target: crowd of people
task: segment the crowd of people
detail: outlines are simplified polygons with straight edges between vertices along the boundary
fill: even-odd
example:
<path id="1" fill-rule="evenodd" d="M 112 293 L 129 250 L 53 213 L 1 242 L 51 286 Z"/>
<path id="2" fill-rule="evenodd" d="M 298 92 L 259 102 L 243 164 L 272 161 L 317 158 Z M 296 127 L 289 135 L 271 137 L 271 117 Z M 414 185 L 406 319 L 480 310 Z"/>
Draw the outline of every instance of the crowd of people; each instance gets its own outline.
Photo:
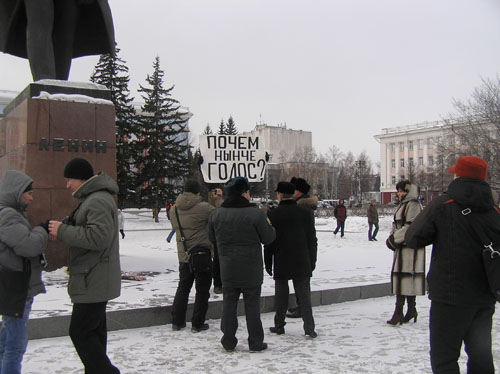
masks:
<path id="1" fill-rule="evenodd" d="M 275 315 L 270 334 L 285 335 L 286 318 L 302 318 L 305 338 L 317 338 L 311 300 L 310 280 L 316 267 L 317 245 L 314 216 L 318 198 L 310 195 L 311 186 L 302 177 L 279 182 L 276 187 L 278 206 L 262 210 L 250 202 L 251 185 L 245 177 L 234 177 L 221 187 L 210 191 L 209 202 L 203 201 L 201 183 L 191 179 L 186 181 L 182 192 L 168 211 L 176 236 L 179 267 L 179 281 L 171 311 L 172 329 L 178 331 L 185 328 L 189 295 L 194 284 L 196 293 L 191 320 L 191 332 L 199 333 L 210 328 L 206 320 L 211 286 L 223 296 L 220 343 L 227 352 L 233 351 L 238 343 L 238 300 L 242 294 L 248 333 L 247 344 L 251 353 L 268 349 L 260 314 L 261 289 L 265 272 L 275 280 Z M 500 212 L 491 189 L 486 181 L 488 164 L 476 156 L 463 156 L 449 170 L 455 177 L 444 194 L 435 198 L 423 209 L 419 199 L 418 186 L 406 179 L 396 184 L 396 193 L 399 201 L 386 245 L 393 253 L 391 292 L 396 298 L 394 313 L 387 323 L 394 326 L 417 321 L 416 297 L 428 291 L 431 300 L 430 321 L 430 357 L 433 373 L 459 373 L 458 361 L 463 343 L 468 357 L 468 373 L 494 373 L 491 332 L 496 299 L 490 287 L 483 264 L 482 237 L 488 237 L 490 250 L 498 250 L 500 243 Z M 27 346 L 27 322 L 34 296 L 45 291 L 41 275 L 45 260 L 43 252 L 49 240 L 58 240 L 69 245 L 68 269 L 69 273 L 68 292 L 73 303 L 69 334 L 87 373 L 120 373 L 107 356 L 106 306 L 108 301 L 120 295 L 119 233 L 124 238 L 123 214 L 117 208 L 113 196 L 118 190 L 116 183 L 104 173 L 95 174 L 89 161 L 77 158 L 70 161 L 62 171 L 67 187 L 79 202 L 75 210 L 63 221 L 49 220 L 32 228 L 24 213 L 33 199 L 33 180 L 20 171 L 7 171 L 0 181 L 0 313 L 2 317 L 0 336 L 0 373 L 21 373 L 22 358 Z M 368 241 L 376 241 L 379 219 L 375 200 L 367 207 Z M 334 233 L 343 236 L 348 211 L 340 199 L 334 213 L 337 223 Z M 425 275 L 425 246 L 433 244 L 428 280 Z M 9 288 L 7 281 L 14 273 L 26 281 Z M 296 305 L 289 309 L 289 281 L 294 287 Z"/>

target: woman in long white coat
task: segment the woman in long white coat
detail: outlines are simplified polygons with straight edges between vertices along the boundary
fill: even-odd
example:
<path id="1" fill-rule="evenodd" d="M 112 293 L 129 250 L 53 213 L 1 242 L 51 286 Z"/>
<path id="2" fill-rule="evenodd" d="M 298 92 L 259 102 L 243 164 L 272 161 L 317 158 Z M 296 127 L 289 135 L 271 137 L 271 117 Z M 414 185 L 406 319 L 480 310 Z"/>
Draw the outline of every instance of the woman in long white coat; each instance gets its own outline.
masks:
<path id="1" fill-rule="evenodd" d="M 409 322 L 412 318 L 416 323 L 418 314 L 416 307 L 416 295 L 424 295 L 425 291 L 425 247 L 416 249 L 407 247 L 404 239 L 406 231 L 417 215 L 421 212 L 422 208 L 418 200 L 418 187 L 412 184 L 407 180 L 399 182 L 396 186 L 397 193 L 400 203 L 394 215 L 394 219 L 391 233 L 386 243 L 389 248 L 394 251 L 393 258 L 393 264 L 391 274 L 391 288 L 392 294 L 396 295 L 396 303 L 395 310 L 391 319 L 386 322 L 393 325 Z M 403 308 L 406 299 L 408 307 L 406 314 L 403 316 Z"/>

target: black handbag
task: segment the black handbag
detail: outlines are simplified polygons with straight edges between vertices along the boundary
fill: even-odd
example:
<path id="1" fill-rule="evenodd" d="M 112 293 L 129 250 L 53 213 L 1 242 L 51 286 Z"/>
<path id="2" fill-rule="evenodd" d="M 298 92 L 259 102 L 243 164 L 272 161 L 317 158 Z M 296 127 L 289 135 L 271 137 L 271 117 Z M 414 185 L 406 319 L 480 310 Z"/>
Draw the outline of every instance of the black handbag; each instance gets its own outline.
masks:
<path id="1" fill-rule="evenodd" d="M 3 315 L 18 318 L 22 318 L 27 297 L 31 272 L 30 263 L 27 259 L 23 259 L 23 271 L 17 271 L 4 267 L 0 267 L 0 315 Z"/>
<path id="2" fill-rule="evenodd" d="M 482 259 L 490 291 L 496 300 L 500 302 L 500 254 L 499 247 L 500 243 L 494 243 L 490 240 L 483 227 L 476 220 L 471 217 L 469 221 L 477 236 L 478 236 L 483 247 L 482 252 Z M 461 213 L 464 217 L 468 215 L 472 212 L 470 208 L 466 208 L 461 211 Z"/>
<path id="3" fill-rule="evenodd" d="M 202 246 L 196 246 L 189 251 L 188 252 L 182 227 L 180 221 L 178 211 L 175 205 L 175 213 L 181 236 L 181 241 L 183 244 L 184 249 L 188 256 L 188 261 L 191 273 L 197 273 L 212 272 L 212 257 L 210 249 Z"/>

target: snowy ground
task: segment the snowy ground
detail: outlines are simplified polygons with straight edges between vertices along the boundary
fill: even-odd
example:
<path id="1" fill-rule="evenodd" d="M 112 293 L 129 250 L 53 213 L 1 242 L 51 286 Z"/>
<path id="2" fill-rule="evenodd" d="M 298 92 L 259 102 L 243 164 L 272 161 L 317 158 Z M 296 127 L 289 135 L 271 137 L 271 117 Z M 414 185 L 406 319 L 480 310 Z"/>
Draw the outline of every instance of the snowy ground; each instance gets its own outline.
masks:
<path id="1" fill-rule="evenodd" d="M 193 335 L 189 328 L 178 332 L 171 331 L 170 325 L 110 332 L 108 349 L 110 357 L 123 373 L 229 373 L 234 374 L 315 373 L 430 373 L 428 353 L 428 317 L 429 301 L 423 296 L 417 298 L 418 322 L 395 327 L 387 325 L 385 321 L 391 316 L 394 306 L 394 297 L 386 297 L 317 307 L 313 309 L 319 336 L 314 340 L 304 337 L 301 321 L 288 319 L 285 335 L 277 336 L 269 333 L 267 328 L 273 325 L 273 313 L 262 315 L 269 349 L 261 353 L 248 353 L 245 318 L 239 317 L 240 327 L 237 335 L 240 340 L 235 353 L 226 353 L 219 343 L 221 335 L 219 328 L 220 320 L 209 320 L 210 330 Z M 110 310 L 171 304 L 177 283 L 177 260 L 175 244 L 165 242 L 171 224 L 163 217 L 157 225 L 150 219 L 150 212 L 126 212 L 126 238 L 120 241 L 123 271 L 138 272 L 147 276 L 144 281 L 122 281 L 122 296 L 110 303 Z M 331 232 L 335 224 L 333 219 L 317 219 L 319 245 L 318 264 L 312 279 L 312 289 L 316 290 L 388 282 L 393 253 L 384 244 L 390 228 L 391 217 L 382 217 L 378 242 L 368 242 L 366 217 L 349 217 L 346 224 L 346 239 L 335 238 Z M 23 365 L 23 373 L 83 373 L 82 366 L 68 337 L 30 341 Z M 66 293 L 66 274 L 61 270 L 44 275 L 48 293 L 35 298 L 32 318 L 70 313 L 71 304 Z M 494 317 L 494 357 L 500 363 L 500 316 Z M 274 294 L 272 279 L 266 275 L 263 290 L 264 295 Z M 462 372 L 465 372 L 465 353 L 461 360 Z"/>
<path id="2" fill-rule="evenodd" d="M 128 308 L 167 305 L 172 303 L 178 280 L 178 263 L 175 236 L 169 244 L 166 239 L 171 227 L 169 222 L 163 213 L 159 223 L 154 223 L 149 211 L 123 213 L 126 218 L 125 239 L 120 241 L 121 264 L 123 272 L 134 272 L 145 276 L 145 281 L 122 280 L 122 295 L 109 303 L 109 310 L 115 310 Z M 318 290 L 388 282 L 392 260 L 392 253 L 384 244 L 391 226 L 392 217 L 382 217 L 377 242 L 368 242 L 367 237 L 367 217 L 347 217 L 345 238 L 341 239 L 338 233 L 336 238 L 332 233 L 336 224 L 333 218 L 316 219 L 318 242 L 318 261 L 311 283 L 312 290 Z M 47 294 L 36 296 L 31 317 L 43 317 L 71 313 L 71 303 L 66 291 L 67 274 L 61 269 L 53 272 L 43 274 L 47 289 Z M 274 282 L 266 273 L 262 295 L 274 295 Z M 217 299 L 219 295 L 212 294 L 212 299 Z"/>
<path id="3" fill-rule="evenodd" d="M 237 335 L 240 341 L 235 351 L 231 353 L 225 352 L 219 342 L 222 335 L 219 329 L 220 320 L 209 320 L 210 330 L 194 334 L 188 328 L 174 333 L 168 325 L 109 333 L 108 353 L 113 363 L 118 366 L 123 374 L 175 374 L 180 373 L 249 374 L 324 374 L 328 373 L 341 374 L 422 374 L 431 372 L 428 354 L 428 317 L 429 301 L 423 296 L 416 299 L 419 316 L 417 322 L 395 327 L 386 324 L 385 320 L 391 317 L 395 298 L 387 297 L 317 307 L 313 309 L 318 335 L 314 340 L 304 337 L 301 321 L 288 319 L 285 335 L 278 336 L 268 332 L 268 327 L 273 325 L 273 313 L 267 313 L 262 316 L 268 350 L 260 353 L 249 353 L 246 341 L 246 327 L 244 317 L 239 318 L 240 325 Z M 23 365 L 23 374 L 38 374 L 43 373 L 60 374 L 83 373 L 82 366 L 68 337 L 30 341 Z M 494 356 L 498 365 L 500 361 L 500 318 L 497 313 L 494 323 L 493 342 Z M 465 355 L 462 351 L 461 370 L 465 373 Z"/>

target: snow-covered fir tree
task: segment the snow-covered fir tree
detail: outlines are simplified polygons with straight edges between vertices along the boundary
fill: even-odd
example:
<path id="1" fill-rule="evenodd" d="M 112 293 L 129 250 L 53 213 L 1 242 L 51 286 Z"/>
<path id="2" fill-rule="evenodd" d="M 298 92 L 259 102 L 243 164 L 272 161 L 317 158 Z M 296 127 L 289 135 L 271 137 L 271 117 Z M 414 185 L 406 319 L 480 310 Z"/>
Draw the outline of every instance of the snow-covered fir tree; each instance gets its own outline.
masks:
<path id="1" fill-rule="evenodd" d="M 213 133 L 213 132 L 209 124 L 208 123 L 203 132 L 203 135 L 212 135 Z"/>
<path id="2" fill-rule="evenodd" d="M 220 135 L 225 135 L 226 133 L 226 127 L 225 123 L 223 119 L 221 119 L 221 122 L 220 122 L 217 134 Z"/>
<path id="3" fill-rule="evenodd" d="M 190 150 L 187 125 L 188 113 L 182 110 L 179 102 L 172 97 L 173 86 L 167 89 L 163 88 L 164 71 L 160 69 L 160 58 L 156 57 L 153 64 L 153 73 L 146 78 L 146 86 L 139 85 L 144 103 L 142 107 L 142 113 L 139 117 L 140 130 L 137 145 L 139 152 L 136 160 L 137 176 L 136 183 L 137 201 L 140 206 L 154 208 L 156 212 L 155 219 L 157 220 L 158 208 L 164 207 L 166 202 L 174 200 L 180 191 L 183 179 L 189 174 L 192 163 L 192 156 Z"/>
<path id="4" fill-rule="evenodd" d="M 226 124 L 225 129 L 225 134 L 228 135 L 235 135 L 239 134 L 232 116 L 230 116 Z"/>
<path id="5" fill-rule="evenodd" d="M 130 96 L 130 92 L 128 87 L 130 79 L 125 61 L 118 56 L 120 49 L 116 46 L 114 55 L 110 54 L 101 55 L 90 78 L 91 81 L 105 86 L 111 91 L 111 100 L 115 106 L 116 144 L 116 154 L 117 182 L 119 187 L 118 198 L 118 206 L 122 208 L 126 200 L 129 200 L 129 188 L 133 184 L 134 177 L 131 168 L 131 161 L 135 156 L 134 143 L 135 133 L 138 129 L 135 125 L 135 112 L 132 103 L 133 99 Z"/>

